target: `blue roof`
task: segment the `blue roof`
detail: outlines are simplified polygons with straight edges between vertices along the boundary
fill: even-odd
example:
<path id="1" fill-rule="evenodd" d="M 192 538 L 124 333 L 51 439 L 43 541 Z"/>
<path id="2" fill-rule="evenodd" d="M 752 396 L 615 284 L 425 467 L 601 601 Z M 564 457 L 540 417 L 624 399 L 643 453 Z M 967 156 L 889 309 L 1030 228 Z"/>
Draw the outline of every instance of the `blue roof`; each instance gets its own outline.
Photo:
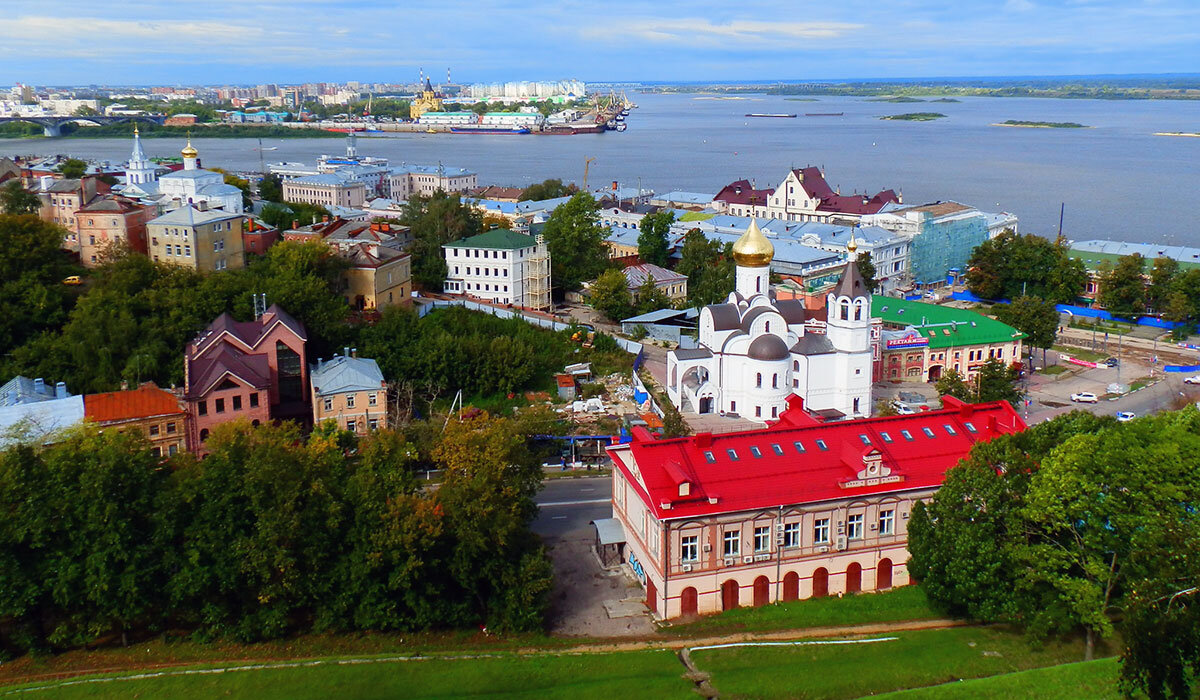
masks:
<path id="1" fill-rule="evenodd" d="M 83 396 L 77 395 L 65 398 L 43 401 L 34 403 L 0 407 L 0 448 L 5 447 L 16 438 L 27 438 L 42 442 L 49 434 L 80 422 L 84 419 L 84 405 Z"/>
<path id="2" fill-rule="evenodd" d="M 344 392 L 382 390 L 384 379 L 376 361 L 373 359 L 339 356 L 327 361 L 321 361 L 310 367 L 310 379 L 315 396 L 325 396 Z"/>
<path id="3" fill-rule="evenodd" d="M 335 173 L 323 173 L 295 178 L 286 182 L 300 184 L 327 185 L 341 185 L 354 184 L 344 177 Z"/>
<path id="4" fill-rule="evenodd" d="M 392 172 L 398 174 L 415 174 L 442 175 L 446 177 L 457 177 L 475 174 L 474 172 L 464 168 L 424 165 L 403 165 L 391 168 Z"/>
<path id="5" fill-rule="evenodd" d="M 672 191 L 661 195 L 655 195 L 655 199 L 671 202 L 677 202 L 693 204 L 704 205 L 711 203 L 716 195 L 712 194 L 678 191 Z"/>
<path id="6" fill-rule="evenodd" d="M 60 396 L 55 384 L 29 378 L 17 375 L 0 387 L 0 407 L 22 405 L 51 400 L 57 398 L 65 398 L 71 396 L 63 386 Z"/>
<path id="7" fill-rule="evenodd" d="M 638 238 L 641 230 L 614 226 L 609 228 L 610 232 L 605 238 L 606 241 L 619 245 L 634 246 L 638 246 Z"/>

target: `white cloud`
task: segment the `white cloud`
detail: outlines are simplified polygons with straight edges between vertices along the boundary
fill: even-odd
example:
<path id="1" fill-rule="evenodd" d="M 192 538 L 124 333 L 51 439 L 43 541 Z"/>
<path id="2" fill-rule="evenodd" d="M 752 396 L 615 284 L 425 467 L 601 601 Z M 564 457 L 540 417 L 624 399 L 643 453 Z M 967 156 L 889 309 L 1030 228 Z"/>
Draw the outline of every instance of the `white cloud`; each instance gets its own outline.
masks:
<path id="1" fill-rule="evenodd" d="M 810 41 L 836 39 L 863 28 L 862 24 L 839 22 L 770 22 L 751 20 L 736 20 L 725 23 L 717 23 L 701 18 L 623 18 L 619 24 L 593 25 L 582 30 L 583 36 L 592 40 L 620 38 L 661 43 L 702 44 L 741 50 L 751 50 L 767 44 L 776 44 L 800 40 Z"/>

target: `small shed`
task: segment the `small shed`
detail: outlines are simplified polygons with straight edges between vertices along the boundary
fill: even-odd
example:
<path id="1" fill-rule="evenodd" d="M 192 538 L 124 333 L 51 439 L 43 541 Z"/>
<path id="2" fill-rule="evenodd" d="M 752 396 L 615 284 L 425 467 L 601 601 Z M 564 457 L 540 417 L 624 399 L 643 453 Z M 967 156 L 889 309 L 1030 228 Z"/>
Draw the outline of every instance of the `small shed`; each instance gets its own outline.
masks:
<path id="1" fill-rule="evenodd" d="M 626 541 L 622 526 L 616 518 L 608 518 L 591 521 L 596 530 L 595 548 L 602 565 L 606 568 L 619 566 L 623 560 L 623 550 Z"/>
<path id="2" fill-rule="evenodd" d="M 567 373 L 555 374 L 557 385 L 557 392 L 560 399 L 571 401 L 575 400 L 577 392 L 575 377 L 571 374 Z"/>

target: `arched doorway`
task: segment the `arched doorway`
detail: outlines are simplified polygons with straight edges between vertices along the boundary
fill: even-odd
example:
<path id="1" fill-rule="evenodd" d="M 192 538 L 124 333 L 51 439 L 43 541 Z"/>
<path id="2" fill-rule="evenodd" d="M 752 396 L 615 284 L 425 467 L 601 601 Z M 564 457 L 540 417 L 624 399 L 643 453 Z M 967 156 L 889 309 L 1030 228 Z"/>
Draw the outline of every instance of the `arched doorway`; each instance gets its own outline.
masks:
<path id="1" fill-rule="evenodd" d="M 893 566 L 890 559 L 884 558 L 878 564 L 876 569 L 877 573 L 876 586 L 876 590 L 884 590 L 892 588 L 892 570 Z"/>
<path id="2" fill-rule="evenodd" d="M 827 569 L 822 567 L 815 570 L 812 577 L 812 587 L 813 585 L 812 597 L 824 597 L 828 595 L 828 579 L 829 575 Z"/>
<path id="3" fill-rule="evenodd" d="M 793 601 L 799 599 L 799 575 L 795 572 L 789 572 L 784 576 L 783 583 L 783 601 Z"/>
<path id="4" fill-rule="evenodd" d="M 847 567 L 846 576 L 846 593 L 856 593 L 861 592 L 862 568 L 858 563 L 854 562 Z"/>
<path id="5" fill-rule="evenodd" d="M 690 586 L 683 589 L 680 600 L 681 612 L 681 616 L 695 616 L 698 612 L 698 595 L 695 588 Z"/>
<path id="6" fill-rule="evenodd" d="M 755 579 L 753 586 L 753 606 L 758 607 L 766 605 L 769 601 L 769 581 L 766 576 L 760 576 Z"/>
<path id="7" fill-rule="evenodd" d="M 734 580 L 730 579 L 725 581 L 722 585 L 721 589 L 722 597 L 722 610 L 729 610 L 737 608 L 739 603 L 739 588 L 738 583 Z"/>
<path id="8" fill-rule="evenodd" d="M 935 382 L 942 377 L 943 367 L 939 365 L 934 365 L 929 368 L 928 377 L 928 382 Z"/>
<path id="9" fill-rule="evenodd" d="M 712 397 L 702 397 L 699 401 L 699 414 L 705 414 L 712 413 Z"/>

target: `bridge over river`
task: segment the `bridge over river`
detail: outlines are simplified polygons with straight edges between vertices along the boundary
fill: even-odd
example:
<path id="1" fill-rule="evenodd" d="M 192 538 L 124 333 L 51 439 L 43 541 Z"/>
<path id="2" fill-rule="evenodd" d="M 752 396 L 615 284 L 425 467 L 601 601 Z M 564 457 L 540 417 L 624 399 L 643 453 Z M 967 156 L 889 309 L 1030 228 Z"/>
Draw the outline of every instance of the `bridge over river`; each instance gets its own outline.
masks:
<path id="1" fill-rule="evenodd" d="M 132 121 L 137 121 L 162 125 L 167 117 L 160 115 L 144 115 L 128 116 L 6 116 L 0 117 L 0 124 L 12 122 L 24 122 L 36 124 L 42 126 L 46 137 L 58 137 L 62 135 L 61 129 L 63 125 L 72 122 L 104 125 Z"/>

